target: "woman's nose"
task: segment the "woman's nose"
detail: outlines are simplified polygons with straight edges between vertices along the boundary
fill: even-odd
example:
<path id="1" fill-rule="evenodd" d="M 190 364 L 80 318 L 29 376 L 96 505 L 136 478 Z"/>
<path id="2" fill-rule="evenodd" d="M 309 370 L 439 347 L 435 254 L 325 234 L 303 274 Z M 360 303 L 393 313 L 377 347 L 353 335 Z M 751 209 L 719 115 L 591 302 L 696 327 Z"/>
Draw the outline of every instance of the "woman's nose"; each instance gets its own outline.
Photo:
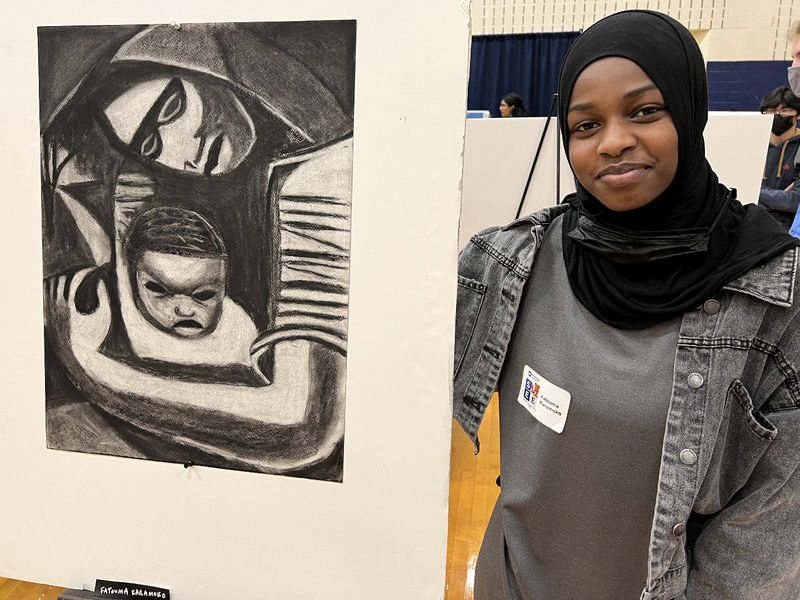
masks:
<path id="1" fill-rule="evenodd" d="M 620 155 L 636 145 L 637 139 L 628 124 L 615 121 L 610 121 L 605 124 L 600 132 L 600 141 L 598 145 L 598 153 L 614 157 Z"/>

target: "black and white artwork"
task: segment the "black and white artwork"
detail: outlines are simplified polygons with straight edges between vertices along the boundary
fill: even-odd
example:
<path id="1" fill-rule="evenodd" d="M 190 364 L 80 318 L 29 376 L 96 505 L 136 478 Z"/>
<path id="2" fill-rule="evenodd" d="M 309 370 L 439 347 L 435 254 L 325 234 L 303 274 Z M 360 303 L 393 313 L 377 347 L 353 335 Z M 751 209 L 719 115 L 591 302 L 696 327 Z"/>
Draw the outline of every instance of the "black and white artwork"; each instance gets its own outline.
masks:
<path id="1" fill-rule="evenodd" d="M 343 474 L 356 22 L 352 21 L 45 27 L 39 29 L 43 268 L 47 442 L 48 448 L 340 481 Z"/>

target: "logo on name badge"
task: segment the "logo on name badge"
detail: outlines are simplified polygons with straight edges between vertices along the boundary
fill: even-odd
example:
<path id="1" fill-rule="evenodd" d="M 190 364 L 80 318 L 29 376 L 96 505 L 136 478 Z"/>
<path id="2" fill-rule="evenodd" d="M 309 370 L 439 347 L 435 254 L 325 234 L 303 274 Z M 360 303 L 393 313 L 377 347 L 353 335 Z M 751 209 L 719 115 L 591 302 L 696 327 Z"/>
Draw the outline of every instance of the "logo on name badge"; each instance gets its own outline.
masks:
<path id="1" fill-rule="evenodd" d="M 537 399 L 540 389 L 540 385 L 534 382 L 530 377 L 530 373 L 529 375 L 525 380 L 525 387 L 524 394 L 526 399 L 530 401 L 532 397 Z"/>
<path id="2" fill-rule="evenodd" d="M 570 393 L 548 381 L 529 366 L 525 365 L 518 402 L 541 423 L 556 432 L 561 433 L 564 428 L 571 398 Z"/>

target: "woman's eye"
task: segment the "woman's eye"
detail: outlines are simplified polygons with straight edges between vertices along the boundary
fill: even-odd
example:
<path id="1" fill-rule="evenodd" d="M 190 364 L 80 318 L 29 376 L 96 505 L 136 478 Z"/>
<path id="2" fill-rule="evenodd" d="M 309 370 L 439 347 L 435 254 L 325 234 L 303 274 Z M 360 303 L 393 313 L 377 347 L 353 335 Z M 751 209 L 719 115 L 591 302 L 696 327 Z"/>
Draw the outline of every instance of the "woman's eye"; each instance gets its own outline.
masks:
<path id="1" fill-rule="evenodd" d="M 193 294 L 194 299 L 200 301 L 205 301 L 209 300 L 215 296 L 216 292 L 209 290 L 204 290 Z"/>
<path id="2" fill-rule="evenodd" d="M 142 144 L 140 151 L 141 155 L 147 158 L 154 160 L 160 156 L 163 148 L 163 143 L 157 130 L 146 137 Z"/>
<path id="3" fill-rule="evenodd" d="M 599 124 L 595 122 L 582 122 L 578 124 L 573 128 L 573 132 L 585 132 L 595 128 L 599 126 Z"/>
<path id="4" fill-rule="evenodd" d="M 639 109 L 634 115 L 636 117 L 641 116 L 645 117 L 650 116 L 659 112 L 664 109 L 662 107 L 656 106 L 650 106 Z"/>
<path id="5" fill-rule="evenodd" d="M 149 280 L 144 287 L 150 291 L 161 295 L 165 295 L 169 292 L 162 286 L 155 282 Z"/>
<path id="6" fill-rule="evenodd" d="M 185 110 L 185 93 L 181 84 L 181 87 L 175 91 L 167 98 L 162 107 L 157 118 L 157 122 L 159 125 L 169 123 L 181 116 Z"/>

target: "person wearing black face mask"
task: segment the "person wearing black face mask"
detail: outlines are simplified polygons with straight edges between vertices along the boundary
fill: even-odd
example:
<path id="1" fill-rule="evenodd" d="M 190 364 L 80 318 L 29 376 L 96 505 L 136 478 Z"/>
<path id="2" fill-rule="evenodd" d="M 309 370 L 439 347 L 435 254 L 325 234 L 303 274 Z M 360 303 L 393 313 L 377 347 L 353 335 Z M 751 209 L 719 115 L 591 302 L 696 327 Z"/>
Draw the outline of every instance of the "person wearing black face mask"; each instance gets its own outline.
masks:
<path id="1" fill-rule="evenodd" d="M 776 220 L 788 229 L 791 225 L 800 203 L 800 166 L 798 152 L 800 148 L 800 133 L 797 129 L 798 115 L 800 108 L 800 100 L 788 87 L 782 86 L 768 93 L 762 100 L 760 107 L 762 114 L 774 114 L 766 162 L 759 198 L 759 204 L 763 205 Z"/>

